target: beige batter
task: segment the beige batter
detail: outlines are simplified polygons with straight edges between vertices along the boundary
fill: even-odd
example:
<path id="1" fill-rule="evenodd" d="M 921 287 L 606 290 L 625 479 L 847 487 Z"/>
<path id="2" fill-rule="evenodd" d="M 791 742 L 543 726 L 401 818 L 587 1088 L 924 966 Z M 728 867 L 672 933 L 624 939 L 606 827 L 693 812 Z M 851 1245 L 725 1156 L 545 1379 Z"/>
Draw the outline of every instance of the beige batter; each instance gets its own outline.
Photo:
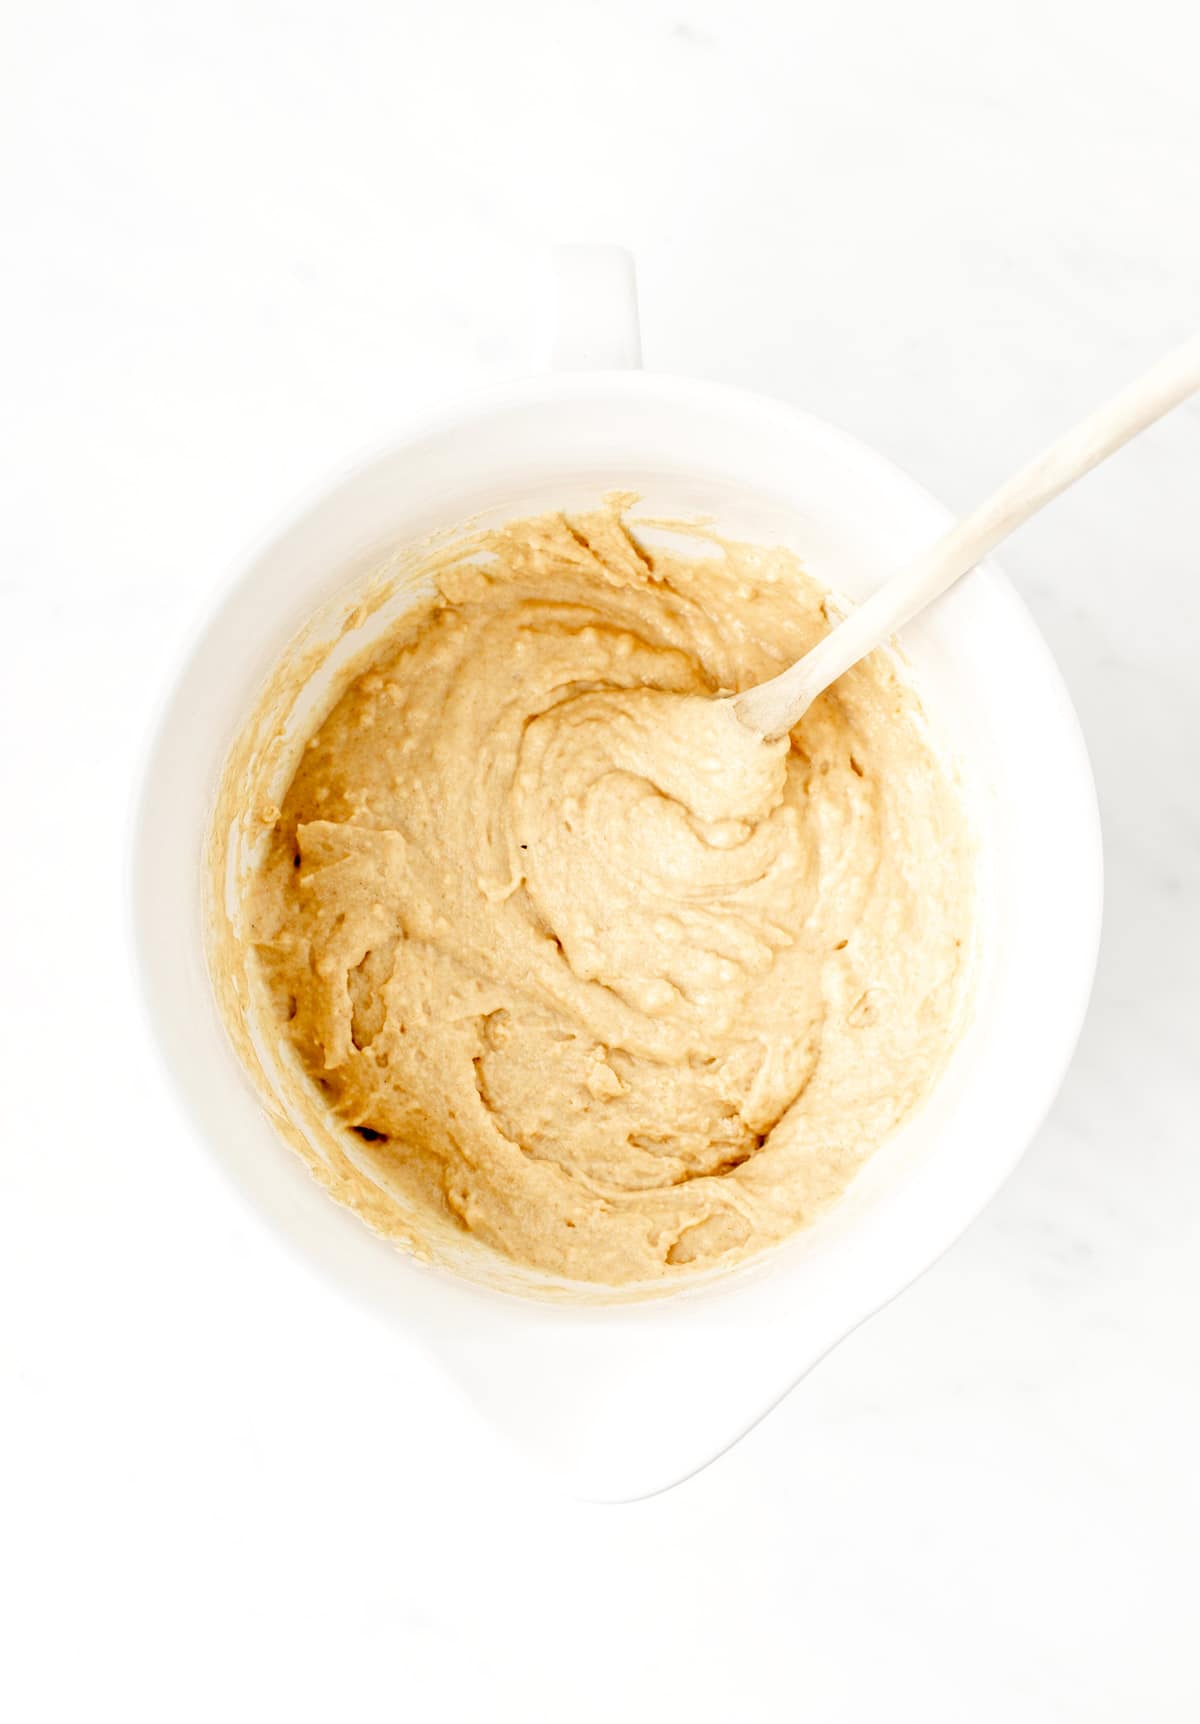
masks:
<path id="1" fill-rule="evenodd" d="M 438 595 L 390 636 L 311 740 L 282 806 L 250 904 L 249 928 L 279 1020 L 326 1101 L 414 1201 L 517 1261 L 580 1280 L 616 1285 L 682 1274 L 753 1253 L 810 1220 L 931 1088 L 960 1030 L 969 968 L 972 852 L 958 795 L 926 743 L 919 705 L 886 655 L 875 654 L 818 701 L 787 743 L 758 743 L 713 696 L 757 683 L 806 650 L 829 626 L 821 595 L 787 552 L 703 541 L 680 555 L 645 548 L 614 507 L 575 517 L 544 516 L 474 539 L 438 575 Z"/>

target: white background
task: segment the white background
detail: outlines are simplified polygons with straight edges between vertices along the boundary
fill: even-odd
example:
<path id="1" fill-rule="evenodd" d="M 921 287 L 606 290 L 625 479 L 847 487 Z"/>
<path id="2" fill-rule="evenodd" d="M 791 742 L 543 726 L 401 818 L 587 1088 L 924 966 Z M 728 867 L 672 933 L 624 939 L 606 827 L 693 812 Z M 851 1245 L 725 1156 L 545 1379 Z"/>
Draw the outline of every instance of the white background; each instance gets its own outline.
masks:
<path id="1" fill-rule="evenodd" d="M 0 53 L 3 697 L 2 990 L 0 1709 L 8 1719 L 775 1719 L 940 1721 L 1195 1720 L 1200 1368 L 1200 1167 L 1196 976 L 1200 950 L 1200 408 L 1186 407 L 1025 530 L 1004 555 L 1063 664 L 1093 751 L 1107 832 L 1108 920 L 1092 1014 L 1060 1102 L 1015 1179 L 939 1268 L 835 1354 L 732 1454 L 686 1486 L 642 1505 L 604 1509 L 556 1501 L 494 1454 L 430 1366 L 316 1284 L 248 1220 L 179 1119 L 147 1045 L 125 952 L 123 843 L 135 766 L 163 680 L 216 586 L 307 487 L 461 388 L 540 365 L 539 248 L 553 239 L 620 239 L 639 254 L 647 363 L 776 392 L 850 427 L 959 508 L 1200 321 L 1200 125 L 1191 6 L 1042 0 L 764 5 L 696 0 L 68 4 L 8 2 Z"/>

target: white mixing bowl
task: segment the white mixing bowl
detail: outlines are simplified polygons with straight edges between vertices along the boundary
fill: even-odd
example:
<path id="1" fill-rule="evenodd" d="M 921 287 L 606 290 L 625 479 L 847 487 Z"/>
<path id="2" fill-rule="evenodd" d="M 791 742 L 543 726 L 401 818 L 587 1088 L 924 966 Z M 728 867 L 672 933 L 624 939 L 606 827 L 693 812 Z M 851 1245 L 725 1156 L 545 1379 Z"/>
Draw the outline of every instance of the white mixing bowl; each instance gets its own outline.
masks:
<path id="1" fill-rule="evenodd" d="M 610 488 L 636 491 L 655 515 L 713 515 L 725 536 L 785 542 L 828 587 L 857 600 L 949 524 L 946 512 L 894 467 L 846 435 L 777 400 L 632 369 L 575 370 L 490 394 L 423 424 L 397 446 L 336 484 L 249 565 L 222 599 L 177 680 L 151 751 L 135 837 L 135 934 L 153 1021 L 170 1070 L 204 1141 L 255 1206 L 316 1268 L 425 1343 L 501 1432 L 580 1495 L 613 1500 L 643 1495 L 688 1475 L 744 1433 L 839 1340 L 920 1274 L 966 1227 L 1018 1161 L 1059 1087 L 1081 1024 L 1095 961 L 1101 905 L 1101 852 L 1093 782 L 1077 721 L 1050 654 L 1020 600 L 996 568 L 984 565 L 905 632 L 904 643 L 936 735 L 961 769 L 979 831 L 982 955 L 975 1017 L 934 1094 L 909 1124 L 881 1148 L 820 1223 L 734 1275 L 648 1302 L 563 1305 L 513 1295 L 408 1258 L 332 1201 L 278 1136 L 233 1054 L 215 1007 L 203 953 L 202 856 L 222 763 L 281 654 L 310 617 L 393 551 L 476 516 L 496 520 L 594 501 Z M 637 358 L 636 310 L 618 257 L 591 253 L 573 258 L 561 359 L 582 364 Z"/>

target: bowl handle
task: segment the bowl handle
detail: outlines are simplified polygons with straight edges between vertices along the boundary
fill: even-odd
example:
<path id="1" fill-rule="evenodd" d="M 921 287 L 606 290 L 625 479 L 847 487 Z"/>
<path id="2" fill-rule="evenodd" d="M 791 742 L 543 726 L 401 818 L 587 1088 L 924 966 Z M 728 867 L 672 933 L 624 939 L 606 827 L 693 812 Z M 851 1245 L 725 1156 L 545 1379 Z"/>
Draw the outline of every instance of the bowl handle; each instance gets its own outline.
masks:
<path id="1" fill-rule="evenodd" d="M 553 369 L 570 371 L 621 370 L 641 368 L 641 346 L 634 256 L 619 246 L 573 244 L 554 247 L 553 262 L 555 279 L 556 325 L 552 356 Z"/>

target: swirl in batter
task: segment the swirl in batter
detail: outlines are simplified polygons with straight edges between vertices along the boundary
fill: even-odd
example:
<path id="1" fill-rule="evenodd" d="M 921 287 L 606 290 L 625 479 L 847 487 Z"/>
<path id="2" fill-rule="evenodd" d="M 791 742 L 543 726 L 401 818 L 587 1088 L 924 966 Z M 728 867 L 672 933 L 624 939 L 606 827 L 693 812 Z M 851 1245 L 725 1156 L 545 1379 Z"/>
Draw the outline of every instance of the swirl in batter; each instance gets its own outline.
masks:
<path id="1" fill-rule="evenodd" d="M 788 740 L 762 744 L 714 697 L 762 681 L 805 650 L 829 627 L 822 594 L 787 552 L 701 540 L 685 554 L 647 550 L 613 507 L 574 517 L 548 515 L 476 537 L 438 572 L 438 594 L 387 639 L 310 741 L 281 810 L 253 896 L 249 929 L 278 1018 L 327 1104 L 416 1203 L 517 1261 L 574 1279 L 618 1285 L 675 1276 L 754 1253 L 812 1219 L 933 1085 L 960 1031 L 970 967 L 972 847 L 957 790 L 929 746 L 919 705 L 888 654 L 873 654 L 817 702 Z"/>

